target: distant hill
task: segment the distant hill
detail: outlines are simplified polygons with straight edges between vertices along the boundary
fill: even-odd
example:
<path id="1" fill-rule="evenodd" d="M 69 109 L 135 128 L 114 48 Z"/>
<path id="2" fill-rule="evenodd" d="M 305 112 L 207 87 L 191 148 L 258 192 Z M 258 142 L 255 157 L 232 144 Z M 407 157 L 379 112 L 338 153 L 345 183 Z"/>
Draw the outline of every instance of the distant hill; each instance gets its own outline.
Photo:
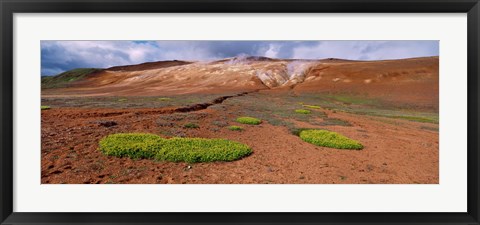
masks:
<path id="1" fill-rule="evenodd" d="M 41 81 L 42 89 L 51 88 L 61 88 L 68 87 L 72 82 L 76 81 L 81 80 L 86 77 L 86 76 L 97 72 L 101 70 L 102 69 L 92 68 L 77 68 L 79 69 L 75 69 L 61 73 L 55 76 L 42 76 Z"/>
<path id="2" fill-rule="evenodd" d="M 106 69 L 94 68 L 81 68 L 69 70 L 54 76 L 41 76 L 42 89 L 61 88 L 75 86 L 77 82 L 81 81 L 89 76 L 105 70 L 112 71 L 136 71 L 158 69 L 173 66 L 184 65 L 192 63 L 190 62 L 175 60 L 170 61 L 149 62 L 133 65 L 118 66 L 112 67 Z"/>
<path id="3" fill-rule="evenodd" d="M 107 70 L 112 71 L 130 71 L 149 70 L 158 69 L 173 66 L 177 66 L 184 65 L 192 63 L 190 62 L 177 60 L 173 60 L 171 61 L 170 61 L 148 62 L 134 65 L 118 66 L 112 67 L 107 69 Z"/>
<path id="4" fill-rule="evenodd" d="M 53 77 L 42 78 L 42 95 L 119 96 L 158 96 L 203 93 L 226 93 L 259 90 L 289 91 L 298 94 L 310 92 L 321 93 L 344 93 L 364 95 L 395 102 L 422 104 L 438 108 L 439 72 L 439 57 L 428 57 L 393 60 L 369 61 L 356 61 L 331 58 L 315 60 L 289 59 L 274 59 L 263 57 L 246 57 L 230 58 L 209 62 L 165 61 L 144 63 L 136 65 L 118 66 L 105 69 L 79 69 L 68 71 Z"/>

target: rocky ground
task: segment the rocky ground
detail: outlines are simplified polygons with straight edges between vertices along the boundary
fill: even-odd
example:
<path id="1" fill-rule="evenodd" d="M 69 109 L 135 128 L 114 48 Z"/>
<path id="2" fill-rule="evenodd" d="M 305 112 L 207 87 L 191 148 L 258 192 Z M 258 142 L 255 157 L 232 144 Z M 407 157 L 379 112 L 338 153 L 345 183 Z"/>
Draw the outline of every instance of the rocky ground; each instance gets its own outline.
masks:
<path id="1" fill-rule="evenodd" d="M 89 107 L 88 103 L 82 108 L 71 108 L 67 105 L 83 99 L 71 99 L 62 106 L 58 103 L 50 109 L 42 111 L 42 183 L 137 183 L 240 184 L 293 184 L 300 183 L 323 184 L 345 183 L 350 184 L 373 183 L 439 183 L 438 124 L 434 122 L 419 122 L 408 120 L 415 117 L 391 117 L 392 112 L 402 113 L 406 110 L 393 109 L 383 116 L 358 114 L 360 112 L 371 112 L 379 109 L 370 107 L 366 110 L 358 111 L 360 105 L 354 103 L 328 102 L 324 101 L 322 109 L 311 109 L 312 115 L 298 115 L 291 112 L 296 108 L 304 108 L 302 100 L 312 105 L 318 97 L 312 96 L 279 95 L 266 92 L 234 97 L 204 109 L 193 110 L 189 112 L 179 112 L 174 109 L 183 107 L 145 108 L 122 108 L 129 100 L 112 102 L 109 108 Z M 238 161 L 188 164 L 184 163 L 160 162 L 146 159 L 136 160 L 102 155 L 98 150 L 98 141 L 106 135 L 124 132 L 139 132 L 159 134 L 164 137 L 191 137 L 224 138 L 241 142 L 253 147 L 253 154 Z M 366 147 L 362 150 L 341 150 L 315 146 L 305 142 L 292 133 L 292 129 L 309 127 L 331 130 L 361 142 Z M 236 123 L 234 118 L 246 115 L 261 118 L 264 122 L 259 125 L 246 125 Z M 232 131 L 226 128 L 230 125 L 238 125 L 244 127 L 244 131 Z M 201 128 L 195 129 L 183 128 L 185 123 L 196 123 Z M 107 97 L 104 103 L 112 100 Z M 50 103 L 47 98 L 44 103 Z"/>

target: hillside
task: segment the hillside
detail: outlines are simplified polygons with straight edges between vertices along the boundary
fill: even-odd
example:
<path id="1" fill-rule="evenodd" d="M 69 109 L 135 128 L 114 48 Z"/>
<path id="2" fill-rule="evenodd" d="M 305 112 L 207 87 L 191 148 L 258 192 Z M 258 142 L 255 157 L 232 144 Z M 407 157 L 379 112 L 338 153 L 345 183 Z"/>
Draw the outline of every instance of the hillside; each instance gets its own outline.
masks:
<path id="1" fill-rule="evenodd" d="M 57 95 L 103 96 L 151 96 L 205 93 L 227 93 L 260 90 L 293 91 L 294 94 L 308 93 L 346 93 L 380 98 L 397 102 L 405 103 L 426 104 L 433 107 L 438 106 L 439 57 L 431 57 L 377 61 L 355 61 L 329 58 L 321 60 L 296 60 L 274 59 L 263 57 L 236 57 L 210 62 L 165 61 L 126 66 L 120 66 L 99 70 L 95 69 L 76 71 L 69 71 L 48 79 L 42 79 L 42 96 Z"/>
<path id="2" fill-rule="evenodd" d="M 356 95 L 364 95 L 394 102 L 418 104 L 428 107 L 437 108 L 439 99 L 439 64 L 438 57 L 430 57 L 426 58 L 417 58 L 397 60 L 356 62 L 336 64 L 321 63 L 311 68 L 305 81 L 298 85 L 294 89 L 296 93 L 313 92 L 339 92 Z"/>
<path id="3" fill-rule="evenodd" d="M 72 83 L 76 81 L 83 80 L 87 75 L 96 73 L 96 72 L 100 71 L 100 69 L 92 68 L 80 68 L 64 72 L 55 76 L 42 76 L 41 81 L 42 89 L 53 88 L 58 88 L 67 87 Z"/>

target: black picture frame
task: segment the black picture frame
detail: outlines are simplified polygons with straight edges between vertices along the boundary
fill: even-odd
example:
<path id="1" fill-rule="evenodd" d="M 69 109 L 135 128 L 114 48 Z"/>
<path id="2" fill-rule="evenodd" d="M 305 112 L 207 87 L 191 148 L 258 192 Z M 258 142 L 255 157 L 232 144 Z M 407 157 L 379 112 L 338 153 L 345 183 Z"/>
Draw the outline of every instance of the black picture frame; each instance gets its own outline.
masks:
<path id="1" fill-rule="evenodd" d="M 200 224 L 471 224 L 480 224 L 479 191 L 479 122 L 478 118 L 479 108 L 479 24 L 480 5 L 478 0 L 335 0 L 248 0 L 244 1 L 236 0 L 114 0 L 72 0 L 0 0 L 1 16 L 1 36 L 0 47 L 2 51 L 0 63 L 1 103 L 1 130 L 0 141 L 1 145 L 0 188 L 0 218 L 1 224 Z M 12 157 L 14 148 L 13 143 L 13 96 L 13 13 L 83 13 L 81 12 L 96 13 L 224 13 L 421 13 L 468 13 L 468 163 L 468 213 L 293 213 L 125 213 L 29 213 L 13 212 L 13 166 Z"/>

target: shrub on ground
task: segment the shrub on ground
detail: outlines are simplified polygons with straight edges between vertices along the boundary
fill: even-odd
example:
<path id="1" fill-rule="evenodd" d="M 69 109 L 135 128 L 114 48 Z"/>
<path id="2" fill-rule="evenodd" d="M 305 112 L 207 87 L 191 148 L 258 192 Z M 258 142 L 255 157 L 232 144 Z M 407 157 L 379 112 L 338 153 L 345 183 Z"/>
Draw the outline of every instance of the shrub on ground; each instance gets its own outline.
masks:
<path id="1" fill-rule="evenodd" d="M 261 123 L 261 120 L 256 118 L 250 117 L 240 117 L 235 120 L 238 122 L 244 124 L 257 125 Z"/>
<path id="2" fill-rule="evenodd" d="M 295 112 L 301 114 L 309 114 L 312 112 L 310 110 L 300 109 L 296 109 Z"/>
<path id="3" fill-rule="evenodd" d="M 312 105 L 302 105 L 305 107 L 315 109 L 321 109 L 321 107 L 320 106 Z"/>
<path id="4" fill-rule="evenodd" d="M 228 129 L 232 131 L 241 131 L 244 129 L 242 127 L 238 126 L 230 126 Z"/>
<path id="5" fill-rule="evenodd" d="M 182 161 L 191 163 L 200 162 L 223 161 L 232 161 L 252 153 L 251 149 L 247 145 L 232 141 L 221 139 L 190 138 L 171 138 L 157 152 L 155 156 L 155 160 L 178 162 Z"/>
<path id="6" fill-rule="evenodd" d="M 135 159 L 142 158 L 153 158 L 157 149 L 161 148 L 165 141 L 165 139 L 163 139 L 159 136 L 151 134 L 137 133 L 121 133 L 110 135 L 100 140 L 99 145 L 99 150 L 103 153 L 107 155 L 115 156 L 120 157 L 127 157 Z"/>
<path id="7" fill-rule="evenodd" d="M 358 150 L 363 149 L 363 145 L 356 141 L 348 138 L 340 134 L 333 132 L 325 130 L 316 130 L 312 129 L 310 130 L 302 130 L 299 134 L 300 138 L 305 141 L 312 144 L 319 146 L 334 148 L 341 149 L 353 149 Z"/>
<path id="8" fill-rule="evenodd" d="M 141 158 L 154 159 L 162 161 L 183 162 L 193 163 L 198 162 L 227 161 L 231 161 L 239 159 L 252 153 L 251 147 L 238 142 L 222 139 L 188 138 L 177 138 L 165 139 L 153 134 L 135 133 L 124 133 L 122 134 L 112 134 L 100 140 L 99 149 L 103 154 L 120 157 L 127 157 L 135 159 Z"/>

